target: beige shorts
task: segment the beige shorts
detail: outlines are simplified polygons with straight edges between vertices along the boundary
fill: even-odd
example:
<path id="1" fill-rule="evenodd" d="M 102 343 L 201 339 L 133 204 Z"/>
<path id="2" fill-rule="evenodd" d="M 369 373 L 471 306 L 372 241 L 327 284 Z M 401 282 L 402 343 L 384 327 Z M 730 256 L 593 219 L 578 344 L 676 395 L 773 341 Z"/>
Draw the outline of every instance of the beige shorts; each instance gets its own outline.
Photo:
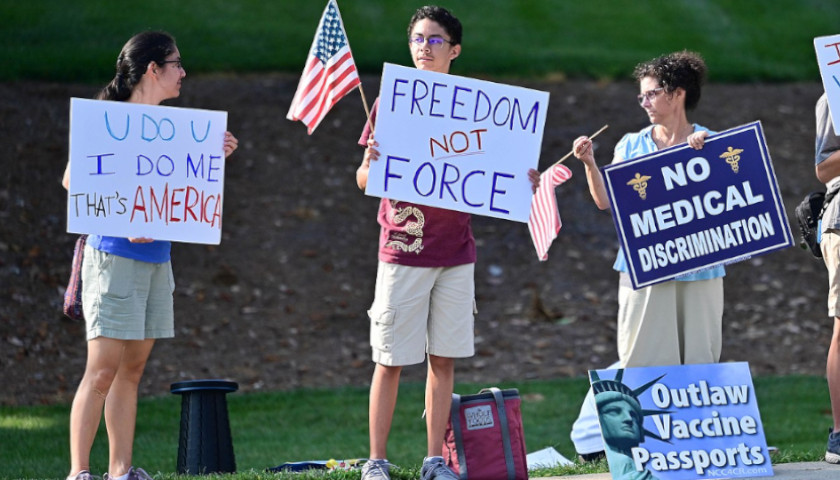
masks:
<path id="1" fill-rule="evenodd" d="M 399 366 L 423 363 L 426 353 L 437 356 L 451 358 L 462 358 L 474 355 L 474 316 L 476 312 L 474 293 L 474 264 L 436 268 L 403 266 L 379 261 L 374 301 L 368 313 L 371 320 L 370 340 L 374 362 L 390 366 Z"/>
<path id="2" fill-rule="evenodd" d="M 829 317 L 836 317 L 840 316 L 840 282 L 840 275 L 838 275 L 840 267 L 840 230 L 831 229 L 823 233 L 821 239 L 820 246 L 828 273 L 829 291 L 827 304 Z"/>
<path id="3" fill-rule="evenodd" d="M 174 336 L 174 325 L 173 302 L 174 280 L 170 262 L 162 263 L 152 263 L 139 261 L 107 253 L 86 245 L 82 264 L 82 300 L 88 340 L 101 336 L 123 340 L 141 340 L 153 338 L 168 338 Z"/>

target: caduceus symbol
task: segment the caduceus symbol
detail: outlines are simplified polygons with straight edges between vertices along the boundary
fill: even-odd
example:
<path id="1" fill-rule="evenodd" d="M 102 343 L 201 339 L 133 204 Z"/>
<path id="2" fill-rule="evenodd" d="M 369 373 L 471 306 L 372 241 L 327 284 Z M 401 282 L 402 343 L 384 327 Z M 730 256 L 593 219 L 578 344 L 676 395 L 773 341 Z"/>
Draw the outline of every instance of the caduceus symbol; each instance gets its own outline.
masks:
<path id="1" fill-rule="evenodd" d="M 734 173 L 738 173 L 739 169 L 740 154 L 745 150 L 741 149 L 734 149 L 730 146 L 727 151 L 726 151 L 720 155 L 720 158 L 725 158 L 727 163 L 730 165 Z"/>
<path id="2" fill-rule="evenodd" d="M 644 176 L 637 172 L 634 178 L 627 182 L 627 185 L 632 185 L 634 190 L 638 192 L 639 195 L 642 200 L 646 199 L 646 190 L 650 176 L 644 175 Z"/>

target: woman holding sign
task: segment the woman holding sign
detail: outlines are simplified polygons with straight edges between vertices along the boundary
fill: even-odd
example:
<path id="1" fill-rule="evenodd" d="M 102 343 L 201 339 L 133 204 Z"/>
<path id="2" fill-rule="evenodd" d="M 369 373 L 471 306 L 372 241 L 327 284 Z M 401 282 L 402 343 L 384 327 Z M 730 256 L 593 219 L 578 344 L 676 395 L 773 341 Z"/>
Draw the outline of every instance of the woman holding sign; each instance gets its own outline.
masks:
<path id="1" fill-rule="evenodd" d="M 618 324 L 618 355 L 622 367 L 711 363 L 717 362 L 720 358 L 723 305 L 723 284 L 724 268 L 720 266 L 679 277 L 674 280 L 634 290 L 631 285 L 624 253 L 620 249 L 614 267 L 620 272 Z M 638 132 L 626 134 L 615 147 L 613 163 L 625 161 L 686 142 L 693 148 L 702 149 L 706 138 L 711 132 L 704 127 L 688 122 L 687 112 L 698 105 L 706 72 L 706 65 L 697 53 L 683 51 L 666 55 L 638 65 L 633 73 L 640 86 L 638 101 L 647 114 L 652 125 Z M 595 162 L 591 140 L 586 136 L 575 139 L 573 152 L 584 164 L 591 196 L 601 210 L 609 208 L 609 201 L 602 175 Z"/>
<path id="2" fill-rule="evenodd" d="M 381 227 L 378 270 L 373 304 L 368 312 L 371 320 L 371 344 L 375 368 L 371 385 L 369 409 L 370 459 L 362 468 L 362 480 L 389 480 L 386 448 L 397 397 L 402 366 L 422 363 L 428 354 L 426 398 L 427 455 L 422 464 L 421 479 L 458 479 L 441 457 L 443 441 L 449 415 L 454 383 L 454 359 L 474 355 L 474 267 L 476 252 L 470 214 L 383 198 L 380 203 L 378 221 Z M 450 12 L 440 7 L 426 6 L 416 11 L 408 26 L 408 44 L 416 69 L 448 74 L 452 62 L 461 54 L 461 23 Z M 379 160 L 379 153 L 372 129 L 378 109 L 378 100 L 359 141 L 366 148 L 361 165 L 357 171 L 357 185 L 364 190 L 367 185 L 370 162 Z M 539 173 L 533 170 L 529 173 L 532 184 L 539 184 Z"/>
<path id="3" fill-rule="evenodd" d="M 144 470 L 132 467 L 132 457 L 139 383 L 156 338 L 174 337 L 173 291 L 174 283 L 170 259 L 171 242 L 142 238 L 122 238 L 90 235 L 85 248 L 82 270 L 82 300 L 87 333 L 87 361 L 84 374 L 74 398 L 70 418 L 70 451 L 71 467 L 68 479 L 87 480 L 93 478 L 90 469 L 90 451 L 104 411 L 109 443 L 109 463 L 107 479 L 130 480 L 150 478 Z M 97 95 L 97 99 L 157 105 L 165 100 L 178 97 L 185 72 L 174 38 L 163 32 L 144 32 L 134 36 L 125 45 L 117 58 L 115 78 Z M 224 140 L 224 152 L 227 157 L 237 148 L 237 139 L 227 131 Z M 63 178 L 64 188 L 70 188 L 69 163 Z"/>

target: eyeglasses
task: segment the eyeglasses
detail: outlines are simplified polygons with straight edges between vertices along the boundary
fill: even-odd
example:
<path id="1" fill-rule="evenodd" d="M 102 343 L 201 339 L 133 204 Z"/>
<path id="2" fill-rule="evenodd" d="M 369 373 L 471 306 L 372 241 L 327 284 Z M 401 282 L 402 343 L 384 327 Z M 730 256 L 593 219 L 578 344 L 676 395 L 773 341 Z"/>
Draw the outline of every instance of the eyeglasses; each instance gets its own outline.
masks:
<path id="1" fill-rule="evenodd" d="M 637 100 L 641 106 L 646 98 L 651 103 L 657 95 L 665 90 L 665 87 L 660 87 L 642 93 L 642 94 L 637 95 Z"/>
<path id="2" fill-rule="evenodd" d="M 176 68 L 179 69 L 183 69 L 182 62 L 179 58 L 178 60 L 167 60 L 159 62 L 162 66 L 166 64 L 171 63 L 175 64 Z"/>
<path id="3" fill-rule="evenodd" d="M 445 43 L 452 43 L 451 41 L 447 40 L 440 36 L 433 36 L 426 38 L 421 35 L 409 38 L 410 43 L 419 47 L 421 47 L 427 42 L 430 48 L 439 48 Z"/>

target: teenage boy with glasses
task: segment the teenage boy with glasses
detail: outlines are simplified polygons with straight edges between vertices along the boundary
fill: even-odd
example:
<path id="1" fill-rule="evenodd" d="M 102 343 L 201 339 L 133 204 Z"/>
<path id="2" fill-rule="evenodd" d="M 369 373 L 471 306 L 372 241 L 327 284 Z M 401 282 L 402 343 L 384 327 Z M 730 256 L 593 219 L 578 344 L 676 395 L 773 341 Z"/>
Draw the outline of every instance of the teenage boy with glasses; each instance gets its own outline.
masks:
<path id="1" fill-rule="evenodd" d="M 447 467 L 441 454 L 453 394 L 455 358 L 474 356 L 474 268 L 476 252 L 469 214 L 382 198 L 377 221 L 381 226 L 378 270 L 374 302 L 368 312 L 371 319 L 371 343 L 375 368 L 371 385 L 369 410 L 370 448 L 369 461 L 362 468 L 362 480 L 388 480 L 390 476 L 386 448 L 396 402 L 402 366 L 422 363 L 428 355 L 425 408 L 427 437 L 427 454 L 421 469 L 421 480 L 442 479 L 457 480 L 457 476 Z M 408 30 L 409 47 L 416 69 L 448 74 L 452 62 L 460 55 L 462 26 L 459 21 L 445 9 L 433 6 L 419 8 L 411 19 Z M 366 147 L 362 163 L 357 172 L 357 184 L 362 190 L 366 188 L 370 163 L 380 157 L 370 124 L 366 124 L 358 144 Z M 529 174 L 532 184 L 539 185 L 539 173 L 532 169 Z M 378 99 L 371 113 L 371 123 L 375 123 Z"/>

